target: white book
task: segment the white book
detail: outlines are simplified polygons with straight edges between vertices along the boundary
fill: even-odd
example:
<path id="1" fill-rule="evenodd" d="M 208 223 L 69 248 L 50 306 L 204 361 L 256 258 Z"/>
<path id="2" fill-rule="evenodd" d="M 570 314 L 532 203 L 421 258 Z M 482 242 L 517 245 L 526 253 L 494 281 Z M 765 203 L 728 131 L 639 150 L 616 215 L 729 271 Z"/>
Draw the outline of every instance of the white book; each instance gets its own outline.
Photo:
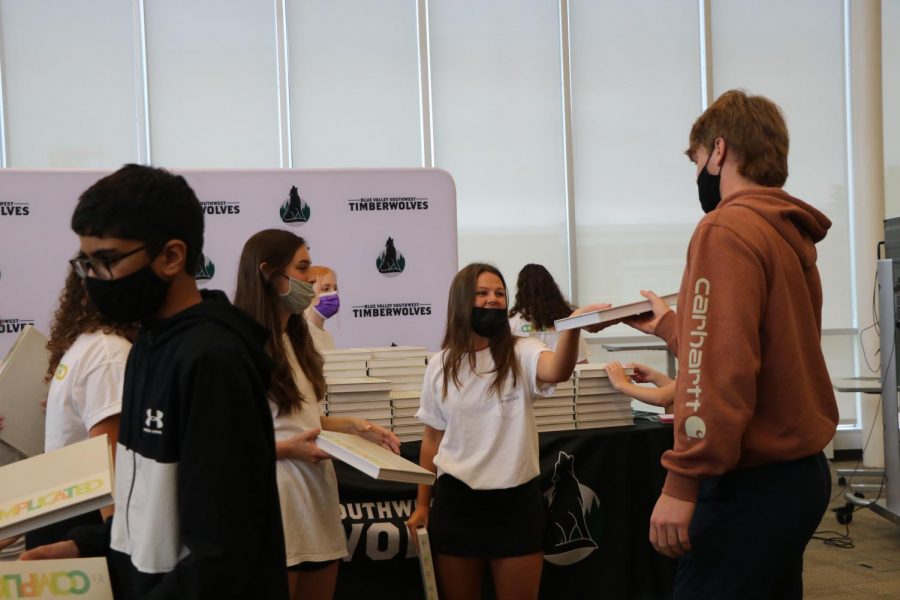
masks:
<path id="1" fill-rule="evenodd" d="M 418 406 L 414 407 L 397 407 L 396 404 L 393 408 L 393 417 L 414 417 L 418 411 Z"/>
<path id="2" fill-rule="evenodd" d="M 613 403 L 589 403 L 577 404 L 575 407 L 576 412 L 609 412 L 631 410 L 631 402 L 617 402 Z"/>
<path id="3" fill-rule="evenodd" d="M 602 391 L 610 391 L 614 392 L 618 390 L 608 382 L 608 380 L 604 378 L 598 378 L 594 379 L 580 379 L 576 389 L 576 393 L 580 392 L 584 390 L 591 389 Z"/>
<path id="4" fill-rule="evenodd" d="M 617 392 L 612 392 L 591 390 L 592 393 L 586 394 L 581 394 L 575 397 L 575 404 L 596 403 L 631 402 L 632 398 L 624 394 Z"/>
<path id="5" fill-rule="evenodd" d="M 380 378 L 390 381 L 392 384 L 405 383 L 417 383 L 420 389 L 424 379 L 424 373 L 422 374 L 400 375 L 384 376 Z M 396 387 L 392 388 L 396 390 Z"/>
<path id="6" fill-rule="evenodd" d="M 385 448 L 356 435 L 323 430 L 316 439 L 316 443 L 323 451 L 357 469 L 375 479 L 430 485 L 434 482 L 435 474 L 396 454 Z"/>
<path id="7" fill-rule="evenodd" d="M 578 429 L 601 428 L 634 425 L 633 418 L 628 418 L 615 421 L 580 421 L 575 424 Z"/>
<path id="8" fill-rule="evenodd" d="M 574 377 L 564 381 L 556 383 L 554 386 L 556 391 L 565 390 L 569 391 L 573 390 L 575 386 Z"/>
<path id="9" fill-rule="evenodd" d="M 613 420 L 625 418 L 631 418 L 633 414 L 631 409 L 629 408 L 624 410 L 608 411 L 593 411 L 589 409 L 577 409 L 575 414 L 576 416 L 576 420 L 582 421 L 597 420 Z"/>
<path id="10" fill-rule="evenodd" d="M 326 361 L 323 365 L 323 370 L 326 374 L 332 371 L 339 370 L 361 369 L 363 370 L 367 369 L 368 360 L 349 360 L 347 361 L 336 361 L 332 362 Z"/>
<path id="11" fill-rule="evenodd" d="M 534 407 L 533 412 L 534 416 L 539 417 L 545 416 L 566 415 L 571 415 L 574 411 L 573 407 L 571 406 L 547 407 Z"/>
<path id="12" fill-rule="evenodd" d="M 394 426 L 394 431 L 398 436 L 408 434 L 415 434 L 421 436 L 424 431 L 424 424 L 420 423 L 417 425 L 408 425 Z"/>
<path id="13" fill-rule="evenodd" d="M 576 386 L 584 380 L 600 378 L 608 382 L 608 375 L 606 371 L 606 363 L 594 363 L 592 364 L 580 364 L 576 366 L 573 374 Z M 633 367 L 623 367 L 625 374 L 629 376 L 633 376 L 634 372 Z"/>
<path id="14" fill-rule="evenodd" d="M 392 368 L 426 366 L 426 363 L 424 357 L 416 357 L 414 358 L 375 359 L 367 361 L 367 368 Z"/>
<path id="15" fill-rule="evenodd" d="M 92 600 L 113 600 L 111 585 L 106 558 L 86 558 L 20 561 L 0 561 L 0 598 L 55 598 L 63 596 L 71 596 Z"/>
<path id="16" fill-rule="evenodd" d="M 533 405 L 535 408 L 544 407 L 552 407 L 565 406 L 572 407 L 574 404 L 574 397 L 568 397 L 562 398 L 554 397 L 550 397 L 546 398 L 541 398 L 533 401 Z"/>
<path id="17" fill-rule="evenodd" d="M 113 480 L 112 457 L 106 434 L 50 452 L 19 461 L 0 468 L 0 539 L 10 537 L 113 504 Z"/>
<path id="18" fill-rule="evenodd" d="M 47 398 L 49 386 L 44 380 L 51 354 L 47 348 L 47 337 L 29 324 L 22 331 L 7 354 L 0 368 L 0 415 L 5 416 L 5 427 L 0 432 L 0 439 L 26 456 L 34 456 L 42 453 L 44 449 L 45 416 L 40 403 Z"/>
<path id="19" fill-rule="evenodd" d="M 392 422 L 393 426 L 402 426 L 417 425 L 421 422 L 414 416 L 400 416 L 394 415 Z"/>
<path id="20" fill-rule="evenodd" d="M 423 436 L 422 432 L 416 433 L 405 434 L 396 433 L 396 429 L 395 432 L 400 442 L 408 442 L 417 441 L 421 440 Z"/>
<path id="21" fill-rule="evenodd" d="M 359 402 L 390 402 L 390 394 L 388 390 L 376 390 L 374 391 L 351 392 L 335 391 L 330 391 L 326 393 L 326 398 L 329 403 Z"/>
<path id="22" fill-rule="evenodd" d="M 319 351 L 326 363 L 352 361 L 367 361 L 371 359 L 371 355 L 366 349 L 354 348 L 349 349 L 339 349 L 325 350 Z"/>
<path id="23" fill-rule="evenodd" d="M 416 531 L 419 562 L 425 600 L 438 600 L 438 593 L 434 566 L 429 537 L 426 528 L 420 526 Z"/>
<path id="24" fill-rule="evenodd" d="M 377 410 L 379 411 L 391 408 L 389 401 L 385 400 L 381 402 L 373 402 L 369 401 L 355 402 L 335 402 L 329 408 L 333 414 L 338 414 L 342 412 L 372 411 Z"/>
<path id="25" fill-rule="evenodd" d="M 581 315 L 555 320 L 554 324 L 556 331 L 561 331 L 599 324 L 615 324 L 628 318 L 652 312 L 652 308 L 649 299 L 637 302 L 613 307 L 601 310 L 588 312 Z M 667 304 L 673 307 L 677 302 L 678 293 L 665 295 L 660 298 Z"/>
<path id="26" fill-rule="evenodd" d="M 402 367 L 368 368 L 368 372 L 369 376 L 386 378 L 392 380 L 398 376 L 417 376 L 421 379 L 425 372 L 426 367 L 424 364 L 420 366 Z"/>
<path id="27" fill-rule="evenodd" d="M 329 406 L 329 415 L 332 416 L 357 417 L 367 420 L 372 421 L 379 419 L 388 419 L 388 423 L 392 417 L 392 408 L 375 409 L 371 409 L 356 411 L 341 410 L 336 406 Z"/>
<path id="28" fill-rule="evenodd" d="M 538 424 L 537 428 L 539 432 L 546 432 L 563 431 L 572 430 L 576 428 L 575 422 L 569 422 L 567 423 L 543 424 Z"/>
<path id="29" fill-rule="evenodd" d="M 338 378 L 358 378 L 367 377 L 369 374 L 366 368 L 356 369 L 344 369 L 325 371 L 323 373 L 327 383 L 329 379 Z"/>
<path id="30" fill-rule="evenodd" d="M 393 391 L 412 391 L 414 390 L 421 391 L 422 385 L 421 377 L 418 382 L 414 381 L 410 382 L 397 382 L 393 383 L 392 388 Z"/>
<path id="31" fill-rule="evenodd" d="M 328 392 L 355 392 L 378 391 L 391 391 L 391 382 L 387 380 L 367 377 L 356 377 L 354 378 L 331 378 L 326 381 L 326 387 Z"/>
<path id="32" fill-rule="evenodd" d="M 574 423 L 575 420 L 572 414 L 567 415 L 560 415 L 544 416 L 536 417 L 535 421 L 537 425 L 555 424 L 566 423 Z"/>
<path id="33" fill-rule="evenodd" d="M 379 347 L 367 348 L 366 350 L 370 352 L 372 359 L 388 359 L 411 358 L 427 357 L 429 353 L 427 349 L 423 347 L 411 346 L 394 346 L 392 347 Z"/>
<path id="34" fill-rule="evenodd" d="M 412 409 L 413 411 L 417 410 L 420 405 L 420 400 L 417 393 L 417 398 L 407 399 L 391 399 L 392 406 L 396 409 Z"/>

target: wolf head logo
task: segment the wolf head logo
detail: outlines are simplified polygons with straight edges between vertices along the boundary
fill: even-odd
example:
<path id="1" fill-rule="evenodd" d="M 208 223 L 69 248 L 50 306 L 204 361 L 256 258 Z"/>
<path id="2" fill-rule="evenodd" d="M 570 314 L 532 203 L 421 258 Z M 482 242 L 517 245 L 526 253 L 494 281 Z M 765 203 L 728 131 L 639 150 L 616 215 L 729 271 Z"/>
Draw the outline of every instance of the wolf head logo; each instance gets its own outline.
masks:
<path id="1" fill-rule="evenodd" d="M 573 564 L 585 558 L 598 547 L 593 537 L 591 524 L 599 523 L 599 501 L 593 491 L 579 482 L 574 472 L 574 456 L 561 451 L 554 468 L 553 487 L 546 493 L 552 523 L 550 535 L 552 541 L 545 555 L 546 561 L 559 565 Z M 589 524 L 589 517 L 594 517 Z M 592 529 L 599 529 L 596 525 Z"/>
<path id="2" fill-rule="evenodd" d="M 308 221 L 311 214 L 311 210 L 309 206 L 300 196 L 296 186 L 292 186 L 290 190 L 288 199 L 284 201 L 280 209 L 280 215 L 283 222 L 288 223 L 304 223 Z"/>
<path id="3" fill-rule="evenodd" d="M 405 268 L 405 257 L 396 249 L 393 238 L 389 237 L 385 245 L 385 248 L 376 260 L 376 266 L 379 272 L 383 274 L 394 274 L 403 272 Z"/>

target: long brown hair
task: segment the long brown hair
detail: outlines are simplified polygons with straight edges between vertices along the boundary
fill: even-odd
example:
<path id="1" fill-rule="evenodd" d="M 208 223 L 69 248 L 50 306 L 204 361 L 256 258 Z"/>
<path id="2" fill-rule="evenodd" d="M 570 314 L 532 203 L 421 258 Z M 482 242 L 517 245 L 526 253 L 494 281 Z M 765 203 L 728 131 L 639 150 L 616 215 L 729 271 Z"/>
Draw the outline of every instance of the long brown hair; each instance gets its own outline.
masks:
<path id="1" fill-rule="evenodd" d="M 58 306 L 53 316 L 47 348 L 50 352 L 50 360 L 44 380 L 49 382 L 55 373 L 64 354 L 81 334 L 101 331 L 106 334 L 117 335 L 131 342 L 135 340 L 139 326 L 137 323 L 125 324 L 116 324 L 102 317 L 88 297 L 82 278 L 70 267 L 62 290 L 59 295 Z"/>
<path id="2" fill-rule="evenodd" d="M 506 288 L 505 280 L 499 270 L 491 265 L 482 263 L 472 263 L 460 270 L 454 278 L 450 286 L 446 327 L 442 348 L 445 352 L 443 358 L 443 381 L 442 396 L 446 398 L 450 380 L 458 389 L 461 385 L 459 374 L 463 356 L 467 355 L 470 367 L 474 371 L 476 363 L 471 317 L 476 295 L 477 279 L 485 271 L 497 276 Z M 520 368 L 515 355 L 516 338 L 512 335 L 511 328 L 507 327 L 489 339 L 489 346 L 495 367 L 495 378 L 487 393 L 494 392 L 498 397 L 507 377 L 512 377 L 513 386 L 517 383 L 520 373 Z"/>
<path id="3" fill-rule="evenodd" d="M 267 350 L 275 365 L 270 388 L 270 397 L 277 407 L 279 417 L 302 409 L 304 398 L 295 382 L 281 334 L 277 308 L 281 302 L 277 291 L 266 279 L 259 267 L 264 262 L 275 271 L 281 271 L 289 265 L 297 251 L 306 244 L 304 239 L 288 231 L 276 229 L 267 229 L 254 234 L 245 244 L 240 258 L 234 304 L 273 333 L 267 341 Z M 313 386 L 317 397 L 308 401 L 315 402 L 324 396 L 325 388 L 322 357 L 313 345 L 306 320 L 303 315 L 292 314 L 288 320 L 285 331 L 290 341 L 291 347 L 302 370 Z"/>
<path id="4" fill-rule="evenodd" d="M 554 328 L 554 320 L 569 316 L 574 309 L 565 299 L 553 277 L 542 264 L 526 264 L 519 273 L 517 281 L 517 290 L 514 304 L 510 311 L 511 315 L 518 314 L 541 330 Z"/>

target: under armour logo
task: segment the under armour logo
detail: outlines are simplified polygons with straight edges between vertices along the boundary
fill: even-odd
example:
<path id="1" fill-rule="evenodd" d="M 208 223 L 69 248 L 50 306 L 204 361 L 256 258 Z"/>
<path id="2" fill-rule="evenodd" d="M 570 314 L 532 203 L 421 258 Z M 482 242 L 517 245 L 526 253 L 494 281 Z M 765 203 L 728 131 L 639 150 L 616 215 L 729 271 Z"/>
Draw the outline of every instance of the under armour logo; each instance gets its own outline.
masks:
<path id="1" fill-rule="evenodd" d="M 163 427 L 163 420 L 164 414 L 162 410 L 157 410 L 147 409 L 146 413 L 147 417 L 145 421 L 145 427 L 150 428 L 151 424 L 155 424 L 156 429 L 161 430 Z"/>

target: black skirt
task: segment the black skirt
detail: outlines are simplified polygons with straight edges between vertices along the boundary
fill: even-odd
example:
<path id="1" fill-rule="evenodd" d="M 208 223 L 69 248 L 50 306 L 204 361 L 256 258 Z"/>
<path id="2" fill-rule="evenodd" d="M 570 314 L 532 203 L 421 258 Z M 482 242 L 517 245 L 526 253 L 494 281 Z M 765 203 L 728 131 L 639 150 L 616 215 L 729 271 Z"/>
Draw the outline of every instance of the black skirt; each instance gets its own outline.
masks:
<path id="1" fill-rule="evenodd" d="M 548 511 L 536 478 L 517 487 L 497 490 L 474 490 L 461 481 L 444 473 L 436 481 L 434 487 L 434 500 L 429 516 L 429 538 L 433 553 L 465 557 L 490 558 L 514 557 L 543 552 L 548 524 Z"/>

